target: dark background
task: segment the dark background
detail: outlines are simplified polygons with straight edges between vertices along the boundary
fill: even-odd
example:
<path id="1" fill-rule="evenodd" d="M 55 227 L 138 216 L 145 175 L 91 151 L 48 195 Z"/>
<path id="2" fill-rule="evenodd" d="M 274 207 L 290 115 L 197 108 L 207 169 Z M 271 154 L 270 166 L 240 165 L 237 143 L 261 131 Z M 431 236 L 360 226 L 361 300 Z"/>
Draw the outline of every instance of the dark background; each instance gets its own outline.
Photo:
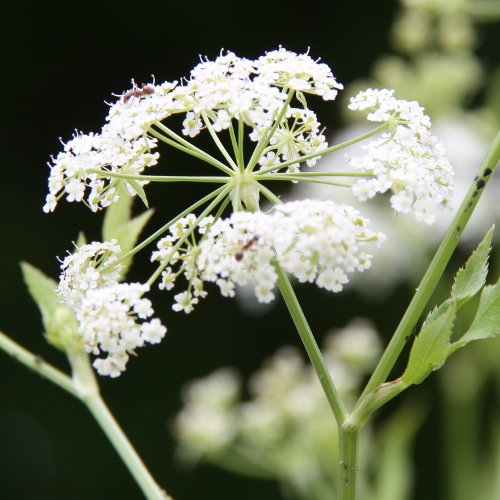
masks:
<path id="1" fill-rule="evenodd" d="M 375 58 L 387 50 L 387 33 L 397 7 L 396 1 L 360 2 L 335 1 L 293 5 L 283 2 L 152 2 L 41 2 L 29 5 L 23 1 L 3 6 L 2 151 L 3 166 L 0 181 L 1 246 L 0 328 L 24 346 L 66 371 L 68 366 L 62 355 L 45 344 L 38 312 L 22 283 L 19 261 L 28 261 L 56 278 L 58 271 L 56 256 L 63 256 L 81 229 L 92 239 L 99 239 L 101 216 L 92 214 L 85 206 L 62 202 L 53 214 L 42 213 L 48 173 L 47 160 L 61 149 L 59 137 L 69 140 L 74 130 L 99 131 L 107 111 L 106 100 L 130 87 L 130 78 L 146 83 L 154 73 L 157 82 L 180 79 L 197 63 L 199 53 L 214 58 L 222 48 L 233 50 L 240 56 L 254 58 L 281 45 L 301 53 L 311 46 L 311 54 L 329 64 L 338 80 L 345 84 L 368 73 Z M 277 486 L 230 475 L 207 466 L 191 471 L 181 469 L 173 460 L 173 443 L 167 429 L 169 419 L 180 407 L 179 389 L 184 382 L 227 365 L 236 366 L 245 374 L 251 374 L 279 345 L 299 343 L 283 304 L 278 301 L 269 316 L 245 317 L 234 300 L 222 299 L 213 291 L 191 316 L 171 313 L 167 297 L 154 294 L 155 307 L 170 331 L 160 346 L 142 349 L 138 358 L 131 361 L 128 370 L 117 380 L 101 379 L 104 398 L 156 478 L 178 500 L 237 498 L 278 498 Z M 141 493 L 89 414 L 79 402 L 0 352 L 0 498 L 26 500 L 141 498 Z M 329 311 L 325 316 L 310 315 L 311 325 L 320 339 L 329 327 L 342 326 L 354 315 L 371 316 L 383 331 L 390 331 L 410 296 L 410 290 L 400 289 L 387 299 L 390 306 L 364 302 L 352 292 L 330 296 L 302 286 L 298 291 L 306 311 Z M 188 204 L 195 192 L 179 187 L 149 191 L 156 214 L 150 228 L 158 226 Z M 335 104 L 317 104 L 321 122 L 333 131 L 337 121 Z M 180 169 L 191 161 L 173 153 L 163 154 L 161 164 L 174 164 Z M 131 279 L 150 275 L 146 262 L 138 262 Z M 420 498 L 439 498 L 422 491 Z M 484 56 L 494 58 L 492 47 Z M 423 432 L 432 437 L 431 425 Z"/>

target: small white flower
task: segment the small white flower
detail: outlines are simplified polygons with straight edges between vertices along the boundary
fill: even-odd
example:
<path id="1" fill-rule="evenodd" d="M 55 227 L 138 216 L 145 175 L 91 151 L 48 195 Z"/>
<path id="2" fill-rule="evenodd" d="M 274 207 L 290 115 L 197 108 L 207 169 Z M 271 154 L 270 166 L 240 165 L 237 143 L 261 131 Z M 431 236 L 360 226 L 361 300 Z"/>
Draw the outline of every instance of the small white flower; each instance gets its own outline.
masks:
<path id="1" fill-rule="evenodd" d="M 152 344 L 156 344 L 160 342 L 164 336 L 167 330 L 165 326 L 163 326 L 158 318 L 155 318 L 149 322 L 146 322 L 141 325 L 141 331 L 143 339 L 147 342 Z"/>
<path id="2" fill-rule="evenodd" d="M 172 309 L 177 312 L 184 311 L 187 315 L 194 310 L 194 305 L 198 304 L 198 298 L 193 296 L 190 291 L 186 291 L 178 294 L 174 296 L 175 304 L 173 304 Z"/>

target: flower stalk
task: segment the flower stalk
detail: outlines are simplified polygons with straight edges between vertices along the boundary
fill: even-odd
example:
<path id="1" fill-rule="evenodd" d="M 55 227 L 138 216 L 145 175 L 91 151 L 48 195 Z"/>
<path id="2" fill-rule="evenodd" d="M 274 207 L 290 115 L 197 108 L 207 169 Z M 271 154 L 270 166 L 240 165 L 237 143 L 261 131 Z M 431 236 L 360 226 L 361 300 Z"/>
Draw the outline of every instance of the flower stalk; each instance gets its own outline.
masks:
<path id="1" fill-rule="evenodd" d="M 158 485 L 131 444 L 101 397 L 95 375 L 90 365 L 88 356 L 83 352 L 74 352 L 68 355 L 72 367 L 73 379 L 64 373 L 10 339 L 7 335 L 0 331 L 0 348 L 17 360 L 43 377 L 52 382 L 82 402 L 89 410 L 110 441 L 142 491 L 148 500 L 173 500 L 170 496 Z"/>

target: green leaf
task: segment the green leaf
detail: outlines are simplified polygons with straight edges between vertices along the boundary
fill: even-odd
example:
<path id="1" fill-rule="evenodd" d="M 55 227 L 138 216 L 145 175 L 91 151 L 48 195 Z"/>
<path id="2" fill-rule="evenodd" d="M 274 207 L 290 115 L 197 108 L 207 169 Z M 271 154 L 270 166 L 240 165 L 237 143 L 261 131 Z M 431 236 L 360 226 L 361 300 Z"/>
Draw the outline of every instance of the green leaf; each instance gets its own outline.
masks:
<path id="1" fill-rule="evenodd" d="M 102 233 L 103 241 L 109 241 L 116 237 L 115 234 L 116 230 L 128 222 L 131 216 L 131 211 L 133 199 L 126 191 L 122 184 L 120 182 L 117 186 L 117 191 L 119 195 L 119 199 L 114 203 L 111 204 L 106 210 L 103 224 Z"/>
<path id="2" fill-rule="evenodd" d="M 148 210 L 128 221 L 116 229 L 113 236 L 119 242 L 123 255 L 133 249 L 143 229 L 153 214 L 155 210 Z M 120 262 L 124 267 L 121 273 L 122 279 L 125 275 L 132 262 L 133 255 Z"/>
<path id="3" fill-rule="evenodd" d="M 451 301 L 451 299 L 447 299 L 447 300 L 438 306 L 437 306 L 431 311 L 429 313 L 422 325 L 421 330 L 424 330 L 428 325 L 429 324 L 440 316 L 445 312 L 450 305 Z"/>
<path id="4" fill-rule="evenodd" d="M 408 364 L 406 369 L 402 376 L 402 380 L 405 386 L 421 383 L 431 372 L 440 368 L 444 363 L 448 355 L 449 343 L 456 314 L 457 307 L 455 301 L 448 301 L 443 304 L 437 309 L 431 313 L 432 319 L 425 322 L 419 334 L 415 340 L 409 358 Z"/>
<path id="5" fill-rule="evenodd" d="M 494 226 L 492 226 L 476 249 L 471 255 L 467 261 L 464 267 L 457 272 L 451 292 L 451 298 L 456 300 L 459 307 L 476 295 L 485 284 L 488 271 L 488 259 L 491 248 L 491 244 L 494 228 Z"/>
<path id="6" fill-rule="evenodd" d="M 118 191 L 120 195 L 119 200 L 106 209 L 106 213 L 103 224 L 102 235 L 104 241 L 109 241 L 116 238 L 121 248 L 123 255 L 133 249 L 143 229 L 153 214 L 153 210 L 149 210 L 130 220 L 134 198 L 129 195 L 123 186 L 118 186 Z M 132 262 L 132 256 L 120 262 L 124 266 L 121 275 L 122 279 L 125 275 Z"/>
<path id="7" fill-rule="evenodd" d="M 481 294 L 477 311 L 471 325 L 465 334 L 450 347 L 450 354 L 459 348 L 472 341 L 494 337 L 500 333 L 500 279 L 496 284 L 484 287 Z"/>
<path id="8" fill-rule="evenodd" d="M 21 266 L 25 282 L 33 299 L 38 306 L 42 314 L 44 322 L 50 317 L 61 304 L 61 300 L 57 292 L 57 283 L 29 263 L 23 262 Z"/>
<path id="9" fill-rule="evenodd" d="M 33 299 L 41 311 L 43 324 L 45 329 L 45 335 L 47 340 L 50 344 L 63 351 L 76 348 L 83 349 L 81 339 L 78 334 L 78 323 L 72 310 L 62 302 L 57 290 L 57 283 L 33 266 L 27 263 L 21 263 L 22 270 L 25 282 Z"/>

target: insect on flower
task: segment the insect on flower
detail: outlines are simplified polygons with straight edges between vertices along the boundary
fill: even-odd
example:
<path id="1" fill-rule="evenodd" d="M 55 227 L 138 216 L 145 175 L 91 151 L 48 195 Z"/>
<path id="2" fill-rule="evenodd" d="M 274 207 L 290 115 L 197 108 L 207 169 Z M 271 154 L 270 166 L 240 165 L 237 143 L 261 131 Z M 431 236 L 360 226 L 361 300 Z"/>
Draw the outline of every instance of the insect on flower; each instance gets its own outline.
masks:
<path id="1" fill-rule="evenodd" d="M 242 260 L 244 256 L 244 252 L 252 247 L 259 239 L 259 237 L 255 235 L 242 246 L 235 254 L 235 258 L 238 262 Z"/>
<path id="2" fill-rule="evenodd" d="M 149 95 L 154 94 L 155 90 L 153 85 L 149 84 L 142 84 L 140 88 L 134 84 L 134 88 L 128 91 L 122 95 L 123 102 L 126 103 L 133 97 L 140 98 Z"/>

